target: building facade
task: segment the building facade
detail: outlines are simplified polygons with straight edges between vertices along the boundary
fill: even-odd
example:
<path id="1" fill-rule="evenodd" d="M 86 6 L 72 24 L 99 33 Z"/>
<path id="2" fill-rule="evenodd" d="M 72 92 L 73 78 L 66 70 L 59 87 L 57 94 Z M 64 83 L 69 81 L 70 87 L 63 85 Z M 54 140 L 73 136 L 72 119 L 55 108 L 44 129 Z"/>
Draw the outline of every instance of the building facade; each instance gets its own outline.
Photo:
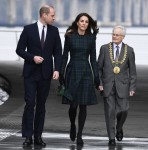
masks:
<path id="1" fill-rule="evenodd" d="M 61 26 L 69 25 L 74 19 L 78 13 L 85 12 L 89 13 L 95 20 L 97 20 L 99 25 L 102 26 L 110 26 L 120 24 L 127 26 L 148 26 L 148 0 L 94 0 L 22 0 L 1 0 L 0 3 L 0 25 L 23 25 L 34 22 L 38 19 L 38 11 L 41 5 L 46 4 L 44 3 L 50 4 L 54 6 L 56 10 L 56 23 Z"/>

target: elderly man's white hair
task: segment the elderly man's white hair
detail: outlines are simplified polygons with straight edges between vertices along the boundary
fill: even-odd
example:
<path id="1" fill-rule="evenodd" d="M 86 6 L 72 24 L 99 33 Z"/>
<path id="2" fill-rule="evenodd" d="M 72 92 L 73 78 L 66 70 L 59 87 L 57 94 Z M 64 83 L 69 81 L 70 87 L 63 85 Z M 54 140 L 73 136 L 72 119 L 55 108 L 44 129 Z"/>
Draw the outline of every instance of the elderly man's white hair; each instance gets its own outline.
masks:
<path id="1" fill-rule="evenodd" d="M 115 29 L 120 28 L 122 31 L 122 35 L 125 36 L 126 34 L 126 28 L 124 26 L 116 25 L 118 26 L 114 26 L 112 31 L 113 33 Z"/>

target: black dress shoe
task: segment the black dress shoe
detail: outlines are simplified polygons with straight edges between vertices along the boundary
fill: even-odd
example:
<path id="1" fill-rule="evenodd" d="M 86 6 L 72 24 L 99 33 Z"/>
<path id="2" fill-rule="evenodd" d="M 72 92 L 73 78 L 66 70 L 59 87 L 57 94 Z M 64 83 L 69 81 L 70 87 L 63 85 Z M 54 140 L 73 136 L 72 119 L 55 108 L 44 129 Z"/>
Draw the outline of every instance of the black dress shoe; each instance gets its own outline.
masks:
<path id="1" fill-rule="evenodd" d="M 108 146 L 116 146 L 116 144 L 115 139 L 110 139 L 112 140 L 109 140 Z"/>
<path id="2" fill-rule="evenodd" d="M 71 141 L 75 141 L 76 135 L 76 126 L 75 125 L 71 125 L 70 133 L 70 137 Z"/>
<path id="3" fill-rule="evenodd" d="M 41 146 L 45 147 L 46 145 L 46 143 L 44 143 L 41 137 L 35 137 L 34 140 L 34 145 Z"/>
<path id="4" fill-rule="evenodd" d="M 82 146 L 84 145 L 84 141 L 83 143 L 82 137 L 77 137 L 77 145 Z"/>
<path id="5" fill-rule="evenodd" d="M 33 144 L 32 139 L 33 138 L 26 138 L 23 144 L 23 146 L 31 146 Z"/>
<path id="6" fill-rule="evenodd" d="M 123 130 L 121 130 L 121 131 L 116 133 L 116 138 L 118 141 L 122 141 L 123 137 Z"/>

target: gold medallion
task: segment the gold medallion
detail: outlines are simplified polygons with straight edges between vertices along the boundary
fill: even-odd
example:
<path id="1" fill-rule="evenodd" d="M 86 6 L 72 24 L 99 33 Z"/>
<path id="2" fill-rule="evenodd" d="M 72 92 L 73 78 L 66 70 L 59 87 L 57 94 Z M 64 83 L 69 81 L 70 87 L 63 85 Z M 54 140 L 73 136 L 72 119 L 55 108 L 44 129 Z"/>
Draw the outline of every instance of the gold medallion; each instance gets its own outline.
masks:
<path id="1" fill-rule="evenodd" d="M 109 43 L 109 49 L 110 57 L 112 64 L 123 64 L 126 59 L 127 55 L 127 47 L 128 47 L 125 43 L 124 53 L 123 58 L 119 61 L 120 60 L 116 61 L 114 59 L 113 54 L 112 43 Z"/>
<path id="2" fill-rule="evenodd" d="M 120 70 L 121 69 L 117 66 L 115 66 L 113 70 L 113 71 L 115 74 L 119 74 Z"/>

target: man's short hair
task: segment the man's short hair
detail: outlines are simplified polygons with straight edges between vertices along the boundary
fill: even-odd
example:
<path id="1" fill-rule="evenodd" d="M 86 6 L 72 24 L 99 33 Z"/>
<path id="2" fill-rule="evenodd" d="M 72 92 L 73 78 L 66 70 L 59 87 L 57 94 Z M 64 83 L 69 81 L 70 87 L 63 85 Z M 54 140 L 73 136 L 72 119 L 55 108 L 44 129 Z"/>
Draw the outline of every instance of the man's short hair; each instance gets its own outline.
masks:
<path id="1" fill-rule="evenodd" d="M 116 28 L 120 28 L 122 31 L 122 35 L 125 36 L 126 34 L 126 28 L 124 26 L 118 25 L 114 27 L 113 26 L 113 31 L 112 29 L 113 33 Z"/>
<path id="2" fill-rule="evenodd" d="M 45 13 L 48 14 L 50 13 L 50 6 L 46 5 L 45 5 L 41 7 L 39 11 L 40 17 Z"/>

